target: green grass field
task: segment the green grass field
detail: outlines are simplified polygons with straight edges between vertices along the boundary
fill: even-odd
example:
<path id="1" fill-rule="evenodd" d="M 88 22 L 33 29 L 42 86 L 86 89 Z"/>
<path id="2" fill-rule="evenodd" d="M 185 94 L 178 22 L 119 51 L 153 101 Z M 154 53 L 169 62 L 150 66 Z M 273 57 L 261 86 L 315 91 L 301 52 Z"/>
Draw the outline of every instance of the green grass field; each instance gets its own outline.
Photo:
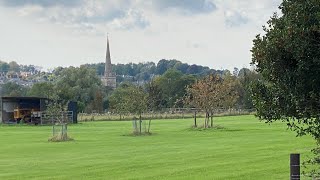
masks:
<path id="1" fill-rule="evenodd" d="M 47 141 L 51 134 L 51 126 L 19 126 L 0 125 L 0 179 L 182 179 L 268 179 L 289 179 L 289 154 L 295 152 L 302 153 L 303 159 L 315 145 L 310 137 L 296 138 L 294 132 L 287 130 L 284 123 L 276 123 L 269 125 L 259 121 L 253 116 L 232 116 L 228 117 L 216 117 L 214 122 L 225 129 L 200 131 L 189 129 L 193 123 L 193 119 L 177 120 L 158 120 L 152 121 L 152 136 L 142 136 L 138 137 L 128 136 L 131 131 L 132 122 L 86 122 L 75 125 L 69 126 L 69 134 L 76 140 L 72 142 L 54 143 Z"/>

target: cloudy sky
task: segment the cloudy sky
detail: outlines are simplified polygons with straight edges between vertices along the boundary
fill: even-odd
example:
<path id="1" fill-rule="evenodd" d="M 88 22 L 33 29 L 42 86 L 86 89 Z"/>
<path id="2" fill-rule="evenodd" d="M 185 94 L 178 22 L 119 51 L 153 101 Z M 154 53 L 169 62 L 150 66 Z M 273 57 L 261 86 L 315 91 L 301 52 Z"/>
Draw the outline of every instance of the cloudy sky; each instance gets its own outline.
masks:
<path id="1" fill-rule="evenodd" d="M 252 46 L 252 41 L 255 35 L 262 32 L 262 27 L 277 8 L 282 0 L 0 0 L 0 60 L 9 61 L 14 60 L 21 64 L 33 64 L 47 68 L 59 66 L 77 66 L 81 64 L 103 62 L 105 57 L 106 35 L 109 34 L 112 63 L 142 62 L 151 61 L 157 62 L 161 59 L 176 59 L 191 64 L 198 64 L 217 69 L 231 69 L 235 67 L 248 67 L 251 59 L 250 50 Z"/>

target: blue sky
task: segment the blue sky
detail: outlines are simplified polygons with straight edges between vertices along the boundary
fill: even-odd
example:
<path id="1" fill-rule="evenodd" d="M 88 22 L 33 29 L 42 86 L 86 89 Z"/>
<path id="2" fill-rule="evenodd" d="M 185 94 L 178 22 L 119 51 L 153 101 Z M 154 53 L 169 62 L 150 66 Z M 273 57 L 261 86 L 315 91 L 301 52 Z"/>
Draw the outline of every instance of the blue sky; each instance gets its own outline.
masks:
<path id="1" fill-rule="evenodd" d="M 9 61 L 14 60 L 22 64 L 33 64 L 47 68 L 59 66 L 77 66 L 81 64 L 103 62 L 105 57 L 106 35 L 109 34 L 112 63 L 119 63 L 157 61 L 163 58 L 170 59 L 175 59 L 192 64 L 198 64 L 217 69 L 231 69 L 235 67 L 248 67 L 251 59 L 250 51 L 253 39 L 258 33 L 262 33 L 262 27 L 282 1 L 278 0 L 140 0 L 36 0 L 0 0 L 0 60 Z"/>

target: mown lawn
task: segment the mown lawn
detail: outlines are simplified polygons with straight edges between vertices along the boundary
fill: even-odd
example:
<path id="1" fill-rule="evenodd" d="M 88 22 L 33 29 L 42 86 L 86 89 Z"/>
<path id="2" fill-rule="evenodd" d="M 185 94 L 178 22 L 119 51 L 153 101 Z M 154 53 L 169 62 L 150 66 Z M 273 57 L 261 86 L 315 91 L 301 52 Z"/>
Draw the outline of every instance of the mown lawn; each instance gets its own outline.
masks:
<path id="1" fill-rule="evenodd" d="M 225 129 L 200 131 L 190 129 L 193 119 L 179 120 L 160 120 L 152 121 L 152 136 L 137 137 L 127 136 L 131 132 L 132 122 L 87 122 L 69 126 L 70 135 L 76 140 L 72 142 L 52 143 L 47 141 L 51 134 L 51 126 L 16 126 L 0 125 L 0 179 L 182 179 L 268 179 L 289 179 L 289 154 L 295 152 L 302 153 L 303 159 L 315 144 L 310 137 L 296 138 L 294 132 L 288 131 L 284 123 L 276 123 L 269 125 L 259 121 L 253 116 L 232 116 L 228 117 L 216 117 L 214 122 Z"/>

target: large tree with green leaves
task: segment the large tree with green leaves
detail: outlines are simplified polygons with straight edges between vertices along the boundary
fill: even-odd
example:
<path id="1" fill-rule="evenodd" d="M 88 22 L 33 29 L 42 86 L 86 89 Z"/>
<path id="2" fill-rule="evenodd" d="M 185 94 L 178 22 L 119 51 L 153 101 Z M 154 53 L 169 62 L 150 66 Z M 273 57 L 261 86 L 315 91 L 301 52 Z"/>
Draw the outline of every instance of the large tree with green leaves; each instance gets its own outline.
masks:
<path id="1" fill-rule="evenodd" d="M 254 103 L 257 110 L 257 115 L 268 122 L 272 122 L 278 120 L 286 121 L 289 127 L 297 131 L 299 135 L 309 134 L 319 142 L 320 140 L 320 0 L 284 0 L 279 7 L 281 11 L 281 15 L 274 14 L 268 22 L 267 26 L 263 28 L 265 32 L 263 35 L 258 35 L 254 40 L 254 45 L 252 49 L 252 62 L 256 67 L 257 71 L 263 76 L 263 80 L 255 84 L 253 90 Z"/>
<path id="2" fill-rule="evenodd" d="M 81 68 L 71 67 L 63 69 L 57 73 L 57 79 L 55 83 L 55 87 L 57 95 L 63 100 L 68 101 L 73 100 L 71 101 L 76 101 L 80 103 L 80 111 L 86 110 L 85 107 L 89 108 L 94 100 L 96 96 L 97 92 L 101 92 L 102 86 L 100 78 L 96 74 L 95 70 L 84 66 L 79 67 Z"/>
<path id="3" fill-rule="evenodd" d="M 28 92 L 27 95 L 30 96 L 38 97 L 49 98 L 49 99 L 53 97 L 55 95 L 54 84 L 50 82 L 38 82 L 40 83 L 35 83 Z"/>
<path id="4" fill-rule="evenodd" d="M 176 106 L 176 102 L 180 100 L 185 95 L 187 86 L 195 82 L 196 78 L 194 76 L 190 75 L 185 75 L 179 71 L 174 69 L 171 69 L 167 71 L 163 75 L 156 78 L 155 78 L 153 82 L 155 87 L 159 88 L 159 93 L 161 93 L 161 99 L 162 107 L 171 107 L 169 108 Z"/>
<path id="5" fill-rule="evenodd" d="M 268 26 L 264 27 L 265 35 L 258 35 L 254 41 L 254 45 L 252 49 L 252 62 L 256 67 L 257 71 L 265 78 L 254 86 L 254 98 L 259 117 L 270 122 L 276 120 L 286 120 L 289 126 L 297 130 L 301 135 L 308 133 L 318 140 L 320 137 L 320 52 L 320 1 L 316 0 L 285 0 L 279 7 L 282 13 L 280 17 L 276 14 L 268 21 Z"/>
<path id="6" fill-rule="evenodd" d="M 0 72 L 3 73 L 7 73 L 8 72 L 10 67 L 8 63 L 0 60 Z"/>
<path id="7" fill-rule="evenodd" d="M 236 87 L 239 97 L 237 102 L 237 106 L 238 108 L 247 109 L 252 109 L 254 108 L 252 100 L 251 91 L 251 85 L 260 79 L 260 74 L 252 70 L 245 68 L 243 68 L 239 70 L 237 74 L 237 79 L 238 83 L 237 83 Z"/>
<path id="8" fill-rule="evenodd" d="M 28 90 L 28 88 L 19 84 L 18 84 L 14 82 L 8 82 L 6 83 L 1 85 L 0 88 L 0 95 L 3 96 L 8 96 L 12 97 L 17 96 L 26 96 L 26 94 Z"/>

